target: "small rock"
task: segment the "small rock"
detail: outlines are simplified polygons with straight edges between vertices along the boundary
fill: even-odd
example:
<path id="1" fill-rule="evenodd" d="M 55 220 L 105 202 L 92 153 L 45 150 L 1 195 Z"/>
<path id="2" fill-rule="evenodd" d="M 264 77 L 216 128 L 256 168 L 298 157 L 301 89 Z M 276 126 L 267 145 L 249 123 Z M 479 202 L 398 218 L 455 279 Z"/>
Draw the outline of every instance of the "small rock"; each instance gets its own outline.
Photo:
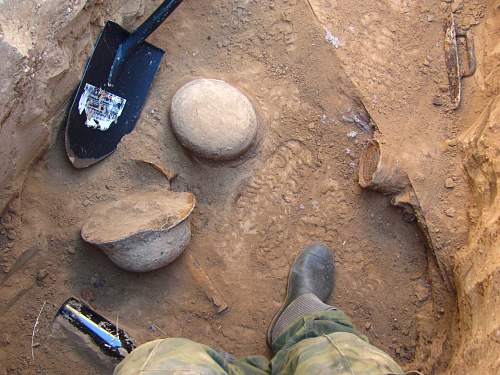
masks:
<path id="1" fill-rule="evenodd" d="M 446 177 L 445 183 L 445 187 L 449 189 L 451 189 L 455 187 L 456 185 L 453 179 L 449 177 L 447 179 Z"/>
<path id="2" fill-rule="evenodd" d="M 417 283 L 415 286 L 415 295 L 418 301 L 421 302 L 422 302 L 428 299 L 430 295 L 430 291 L 429 290 L 426 286 L 421 283 Z"/>
<path id="3" fill-rule="evenodd" d="M 74 255 L 76 252 L 74 248 L 70 247 L 66 249 L 67 253 L 72 254 L 70 255 Z"/>
<path id="4" fill-rule="evenodd" d="M 105 280 L 98 275 L 96 274 L 91 277 L 90 284 L 95 288 L 100 288 L 104 286 L 105 286 Z"/>
<path id="5" fill-rule="evenodd" d="M 10 335 L 6 334 L 7 333 L 2 333 L 0 336 L 0 347 L 10 345 L 11 341 L 11 339 Z"/>
<path id="6" fill-rule="evenodd" d="M 87 199 L 83 202 L 83 206 L 86 207 L 90 205 L 91 203 L 92 202 L 88 199 Z"/>
<path id="7" fill-rule="evenodd" d="M 334 35 L 328 30 L 326 30 L 325 38 L 327 42 L 329 42 L 333 47 L 338 49 L 339 48 L 343 46 L 343 42 L 339 37 Z"/>
<path id="8" fill-rule="evenodd" d="M 36 279 L 38 281 L 42 281 L 48 276 L 49 272 L 45 269 L 42 269 L 37 272 Z"/>
<path id="9" fill-rule="evenodd" d="M 443 99 L 439 96 L 435 96 L 432 100 L 432 104 L 435 106 L 442 106 L 444 104 Z"/>
<path id="10" fill-rule="evenodd" d="M 320 188 L 320 192 L 321 194 L 325 194 L 329 192 L 333 192 L 338 191 L 340 187 L 338 182 L 331 178 L 329 178 L 321 184 Z"/>
<path id="11" fill-rule="evenodd" d="M 366 324 L 365 322 L 365 328 L 366 330 L 370 330 L 372 326 L 371 322 L 367 322 Z"/>
<path id="12" fill-rule="evenodd" d="M 7 238 L 12 241 L 14 241 L 16 238 L 16 233 L 14 231 L 11 231 L 7 232 Z"/>
<path id="13" fill-rule="evenodd" d="M 450 147 L 454 147 L 458 144 L 458 140 L 455 138 L 451 139 L 446 140 L 446 144 Z"/>
<path id="14" fill-rule="evenodd" d="M 357 137 L 358 133 L 355 131 L 354 130 L 350 131 L 348 134 L 347 132 L 347 137 L 350 139 L 355 139 Z"/>
<path id="15" fill-rule="evenodd" d="M 445 210 L 446 217 L 447 216 L 451 218 L 453 218 L 454 217 L 456 212 L 454 208 L 451 207 Z"/>
<path id="16" fill-rule="evenodd" d="M 429 22 L 433 22 L 434 18 L 434 16 L 430 14 L 428 15 L 427 16 L 427 21 Z"/>
<path id="17" fill-rule="evenodd" d="M 356 157 L 352 151 L 352 150 L 348 148 L 347 147 L 345 151 L 346 155 L 348 155 L 352 160 L 356 159 Z"/>

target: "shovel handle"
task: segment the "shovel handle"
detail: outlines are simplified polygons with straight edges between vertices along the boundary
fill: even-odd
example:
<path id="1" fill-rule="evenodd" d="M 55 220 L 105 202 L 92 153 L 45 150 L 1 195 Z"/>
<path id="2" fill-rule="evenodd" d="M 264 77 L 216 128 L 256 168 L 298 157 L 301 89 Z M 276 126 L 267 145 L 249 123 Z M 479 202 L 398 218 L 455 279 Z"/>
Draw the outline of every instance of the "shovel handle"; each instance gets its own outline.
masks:
<path id="1" fill-rule="evenodd" d="M 158 27 L 177 7 L 183 0 L 166 0 L 156 9 L 154 13 L 143 22 L 130 36 L 125 43 L 130 45 L 131 48 L 133 48 L 144 41 L 151 33 L 155 31 Z"/>
<path id="2" fill-rule="evenodd" d="M 177 7 L 183 0 L 165 0 L 155 11 L 152 15 L 145 20 L 119 47 L 115 56 L 108 79 L 108 85 L 112 86 L 114 80 L 118 75 L 121 66 L 123 62 L 133 50 L 147 38 L 150 34 L 156 30 L 159 26 Z"/>

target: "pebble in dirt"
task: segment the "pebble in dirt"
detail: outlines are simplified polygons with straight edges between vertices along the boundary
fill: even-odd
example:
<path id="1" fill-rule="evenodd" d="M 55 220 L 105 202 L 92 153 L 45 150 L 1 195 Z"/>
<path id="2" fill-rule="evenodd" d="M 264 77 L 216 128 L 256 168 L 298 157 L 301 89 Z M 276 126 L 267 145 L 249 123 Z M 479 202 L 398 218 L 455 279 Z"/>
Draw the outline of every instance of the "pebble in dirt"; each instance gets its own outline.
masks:
<path id="1" fill-rule="evenodd" d="M 173 99 L 170 113 L 173 132 L 182 145 L 196 155 L 206 159 L 221 160 L 230 160 L 239 157 L 249 149 L 255 140 L 257 132 L 257 117 L 251 101 L 240 91 L 222 80 L 208 79 L 196 79 L 186 84 L 178 90 Z"/>

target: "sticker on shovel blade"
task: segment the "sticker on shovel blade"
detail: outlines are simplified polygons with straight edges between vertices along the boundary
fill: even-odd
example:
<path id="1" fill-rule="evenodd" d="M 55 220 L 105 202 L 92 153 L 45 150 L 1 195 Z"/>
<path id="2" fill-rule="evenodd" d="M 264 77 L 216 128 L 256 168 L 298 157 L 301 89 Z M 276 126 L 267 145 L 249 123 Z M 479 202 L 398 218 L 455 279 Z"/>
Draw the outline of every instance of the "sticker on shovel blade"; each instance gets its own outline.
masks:
<path id="1" fill-rule="evenodd" d="M 90 84 L 86 83 L 83 94 L 80 99 L 78 108 L 81 115 L 85 111 L 87 118 L 85 124 L 88 128 L 98 129 L 105 132 L 116 121 L 123 111 L 126 101 L 127 100 Z"/>

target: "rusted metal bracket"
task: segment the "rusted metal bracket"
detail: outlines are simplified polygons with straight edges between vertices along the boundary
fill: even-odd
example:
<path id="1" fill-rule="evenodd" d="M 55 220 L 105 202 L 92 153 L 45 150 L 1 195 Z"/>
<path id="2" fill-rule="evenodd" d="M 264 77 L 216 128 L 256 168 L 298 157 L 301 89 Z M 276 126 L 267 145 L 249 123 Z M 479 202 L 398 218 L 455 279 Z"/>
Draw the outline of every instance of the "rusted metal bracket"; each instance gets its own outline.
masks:
<path id="1" fill-rule="evenodd" d="M 461 99 L 462 84 L 461 81 L 462 78 L 472 76 L 476 69 L 476 61 L 474 44 L 472 32 L 471 30 L 467 30 L 466 32 L 459 30 L 456 25 L 453 13 L 451 13 L 444 23 L 445 37 L 444 43 L 445 59 L 449 83 L 449 90 L 452 107 L 455 109 L 459 106 Z M 462 62 L 460 58 L 459 53 L 457 38 L 464 38 L 467 51 L 467 62 L 466 67 L 462 67 Z"/>
<path id="2" fill-rule="evenodd" d="M 195 281 L 196 281 L 208 299 L 213 305 L 217 313 L 220 314 L 226 311 L 229 307 L 225 301 L 221 294 L 216 288 L 197 259 L 192 256 L 191 254 L 187 254 L 187 265 L 190 272 Z"/>

